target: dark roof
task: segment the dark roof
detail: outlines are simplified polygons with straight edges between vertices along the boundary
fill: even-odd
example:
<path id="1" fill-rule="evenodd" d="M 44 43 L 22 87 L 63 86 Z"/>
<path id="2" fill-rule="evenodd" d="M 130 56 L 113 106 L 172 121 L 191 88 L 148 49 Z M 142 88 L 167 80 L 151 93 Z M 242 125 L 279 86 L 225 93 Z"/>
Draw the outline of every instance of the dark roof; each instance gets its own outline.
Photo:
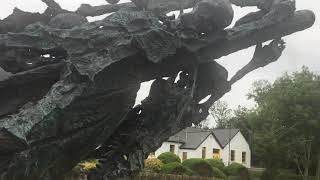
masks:
<path id="1" fill-rule="evenodd" d="M 170 142 L 177 142 L 183 144 L 179 147 L 182 149 L 194 149 L 198 148 L 207 137 L 211 134 L 212 134 L 222 148 L 224 148 L 229 142 L 229 135 L 230 137 L 230 141 L 239 131 L 239 129 L 208 129 L 208 130 L 197 128 L 189 127 L 185 129 L 172 136 L 167 140 Z"/>
<path id="2" fill-rule="evenodd" d="M 218 142 L 221 146 L 223 148 L 229 143 L 229 139 L 231 140 L 239 131 L 239 129 L 216 129 L 212 130 L 212 131 L 214 135 L 218 141 Z"/>

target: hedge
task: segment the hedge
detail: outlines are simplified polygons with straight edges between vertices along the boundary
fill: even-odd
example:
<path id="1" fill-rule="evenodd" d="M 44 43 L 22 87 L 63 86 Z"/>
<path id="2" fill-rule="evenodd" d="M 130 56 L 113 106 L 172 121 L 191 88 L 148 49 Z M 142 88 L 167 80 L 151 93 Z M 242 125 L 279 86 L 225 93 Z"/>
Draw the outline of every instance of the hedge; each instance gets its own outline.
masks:
<path id="1" fill-rule="evenodd" d="M 220 178 L 225 179 L 227 177 L 224 173 L 224 172 L 219 169 L 215 167 L 212 167 L 213 171 L 213 176 L 217 178 Z"/>
<path id="2" fill-rule="evenodd" d="M 174 153 L 168 152 L 167 152 L 160 154 L 158 157 L 158 159 L 164 164 L 173 163 L 171 162 L 176 162 L 181 163 L 181 159 L 176 155 Z"/>
<path id="3" fill-rule="evenodd" d="M 241 164 L 237 163 L 234 163 L 230 164 L 230 165 L 226 167 L 226 171 L 227 175 L 233 176 L 237 176 L 244 171 L 246 171 L 247 174 L 249 174 L 248 171 L 248 169 L 244 166 Z"/>
<path id="4" fill-rule="evenodd" d="M 171 162 L 173 163 L 164 164 L 161 168 L 160 173 L 165 174 L 183 175 L 194 176 L 198 174 L 196 173 L 190 169 L 184 166 L 180 163 L 176 162 Z"/>
<path id="5" fill-rule="evenodd" d="M 223 172 L 227 171 L 226 170 L 226 168 L 223 162 L 221 161 L 223 160 L 213 159 L 206 159 L 207 162 L 213 167 L 217 168 Z"/>
<path id="6" fill-rule="evenodd" d="M 213 168 L 206 160 L 197 158 L 192 158 L 194 159 L 188 159 L 184 161 L 183 161 L 182 165 L 189 168 L 194 171 L 200 176 L 207 177 L 211 177 L 224 178 L 226 177 L 224 173 L 217 168 Z"/>

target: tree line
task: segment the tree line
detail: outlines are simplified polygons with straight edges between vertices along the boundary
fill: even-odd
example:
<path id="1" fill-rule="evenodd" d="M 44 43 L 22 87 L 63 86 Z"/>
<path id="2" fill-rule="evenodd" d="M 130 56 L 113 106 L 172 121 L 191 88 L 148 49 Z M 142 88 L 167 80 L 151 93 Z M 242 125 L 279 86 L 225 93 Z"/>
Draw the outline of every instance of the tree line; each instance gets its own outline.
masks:
<path id="1" fill-rule="evenodd" d="M 240 106 L 236 110 L 231 110 L 226 102 L 220 101 L 216 102 L 211 108 L 211 112 L 216 124 L 216 128 L 238 128 L 246 138 L 251 148 L 252 154 L 252 165 L 267 168 L 263 175 L 262 179 L 269 180 L 277 176 L 279 169 L 293 169 L 301 176 L 303 180 L 307 180 L 309 176 L 315 176 L 319 180 L 320 172 L 320 75 L 310 71 L 307 67 L 302 67 L 301 71 L 290 74 L 286 74 L 279 78 L 273 83 L 263 80 L 258 81 L 253 84 L 253 90 L 248 94 L 248 98 L 253 100 L 256 104 L 254 108 L 248 108 Z M 208 121 L 204 121 L 199 126 L 205 128 L 209 125 Z"/>

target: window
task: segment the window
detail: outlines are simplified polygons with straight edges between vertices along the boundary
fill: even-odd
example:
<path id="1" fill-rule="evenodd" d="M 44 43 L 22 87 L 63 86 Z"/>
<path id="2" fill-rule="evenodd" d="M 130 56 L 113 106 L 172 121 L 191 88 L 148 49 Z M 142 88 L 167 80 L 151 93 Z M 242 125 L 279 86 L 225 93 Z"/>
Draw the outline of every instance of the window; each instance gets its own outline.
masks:
<path id="1" fill-rule="evenodd" d="M 170 145 L 170 151 L 171 153 L 175 153 L 175 145 Z"/>
<path id="2" fill-rule="evenodd" d="M 246 152 L 242 152 L 242 163 L 246 163 Z"/>
<path id="3" fill-rule="evenodd" d="M 205 159 L 206 157 L 206 147 L 203 147 L 202 150 L 202 158 Z"/>
<path id="4" fill-rule="evenodd" d="M 183 152 L 183 156 L 182 159 L 183 161 L 187 159 L 187 152 Z"/>
<path id="5" fill-rule="evenodd" d="M 235 161 L 235 150 L 231 150 L 231 161 Z"/>
<path id="6" fill-rule="evenodd" d="M 213 152 L 213 158 L 219 159 L 220 157 L 220 149 L 215 149 L 214 147 Z"/>

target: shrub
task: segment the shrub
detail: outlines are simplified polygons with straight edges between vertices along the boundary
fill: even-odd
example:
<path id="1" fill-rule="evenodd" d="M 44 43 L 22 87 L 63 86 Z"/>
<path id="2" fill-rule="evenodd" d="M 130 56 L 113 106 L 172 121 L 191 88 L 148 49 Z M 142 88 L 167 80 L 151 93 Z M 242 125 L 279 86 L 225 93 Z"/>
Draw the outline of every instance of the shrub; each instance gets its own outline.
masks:
<path id="1" fill-rule="evenodd" d="M 239 176 L 228 176 L 227 180 L 241 180 Z"/>
<path id="2" fill-rule="evenodd" d="M 276 168 L 268 168 L 264 171 L 263 172 L 261 176 L 261 180 L 263 180 L 276 179 L 276 178 L 279 174 L 279 170 Z"/>
<path id="3" fill-rule="evenodd" d="M 277 175 L 275 179 L 278 180 L 302 180 L 302 177 L 298 175 L 292 174 L 281 174 Z M 309 177 L 308 179 L 310 179 Z"/>
<path id="4" fill-rule="evenodd" d="M 64 179 L 81 179 L 83 176 L 84 178 L 87 172 L 84 171 L 80 166 L 81 165 L 78 165 L 76 166 L 70 171 L 64 175 Z"/>
<path id="5" fill-rule="evenodd" d="M 98 161 L 94 159 L 89 159 L 91 160 L 86 160 L 81 162 L 78 164 L 83 171 L 87 172 L 93 169 L 95 169 L 98 163 Z"/>
<path id="6" fill-rule="evenodd" d="M 226 168 L 223 162 L 221 161 L 223 160 L 213 159 L 207 159 L 206 161 L 213 167 L 217 168 L 223 172 L 225 172 L 226 169 L 224 168 Z"/>
<path id="7" fill-rule="evenodd" d="M 161 168 L 161 166 L 164 164 L 157 158 L 148 158 L 150 159 L 146 159 L 145 162 L 145 170 L 146 170 L 154 172 L 160 172 Z"/>
<path id="8" fill-rule="evenodd" d="M 213 176 L 217 178 L 220 178 L 225 179 L 226 177 L 226 176 L 223 171 L 222 171 L 219 169 L 215 167 L 212 167 L 213 171 Z"/>
<path id="9" fill-rule="evenodd" d="M 303 180 L 303 179 L 300 175 L 289 173 L 280 173 L 276 176 L 275 180 Z M 313 176 L 309 176 L 308 179 L 309 180 L 315 180 L 317 179 Z"/>
<path id="10" fill-rule="evenodd" d="M 182 175 L 186 175 L 190 176 L 197 175 L 195 172 L 188 168 L 184 166 L 181 165 L 183 164 L 176 162 L 171 162 L 173 163 L 164 164 L 161 168 L 160 173 L 165 174 L 169 174 Z"/>
<path id="11" fill-rule="evenodd" d="M 244 171 L 248 172 L 246 173 L 249 174 L 248 169 L 246 167 L 241 164 L 237 163 L 234 163 L 230 164 L 230 165 L 226 167 L 226 173 L 230 176 L 237 176 L 239 175 Z"/>
<path id="12" fill-rule="evenodd" d="M 98 163 L 98 160 L 94 159 L 92 159 L 88 160 L 82 161 L 75 166 L 72 170 L 68 172 L 64 175 L 64 179 L 84 179 L 84 178 L 88 172 L 89 173 L 90 171 L 95 169 Z"/>
<path id="13" fill-rule="evenodd" d="M 252 180 L 260 180 L 262 175 L 264 171 L 262 170 L 248 169 L 250 178 Z"/>
<path id="14" fill-rule="evenodd" d="M 168 152 L 167 152 L 160 154 L 158 157 L 158 159 L 164 164 L 173 163 L 171 162 L 176 162 L 181 163 L 181 159 L 176 155 L 174 153 Z"/>
<path id="15" fill-rule="evenodd" d="M 195 172 L 199 175 L 205 177 L 213 177 L 214 175 L 214 171 L 210 164 L 206 161 L 203 159 L 193 158 L 195 159 L 188 159 L 184 161 L 183 161 L 182 165 L 189 168 Z"/>
<path id="16" fill-rule="evenodd" d="M 226 167 L 226 173 L 230 176 L 240 176 L 242 180 L 243 179 L 245 180 L 249 179 L 249 174 L 248 169 L 244 166 L 238 163 L 234 163 L 230 164 L 230 165 Z"/>

